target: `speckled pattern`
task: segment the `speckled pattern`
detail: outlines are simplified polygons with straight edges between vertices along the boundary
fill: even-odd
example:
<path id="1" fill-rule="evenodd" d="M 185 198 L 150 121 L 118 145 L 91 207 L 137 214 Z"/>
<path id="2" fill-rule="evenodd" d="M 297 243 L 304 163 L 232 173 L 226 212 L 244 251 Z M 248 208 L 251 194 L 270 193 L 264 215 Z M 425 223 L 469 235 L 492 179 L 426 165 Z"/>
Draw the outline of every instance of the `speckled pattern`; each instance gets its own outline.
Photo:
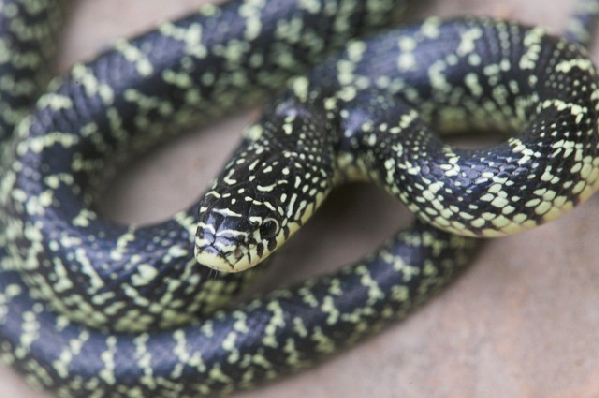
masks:
<path id="1" fill-rule="evenodd" d="M 267 106 L 264 118 L 248 128 L 248 134 L 200 204 L 200 221 L 196 242 L 197 261 L 225 272 L 242 271 L 259 263 L 299 229 L 339 181 L 357 179 L 372 179 L 403 202 L 419 218 L 449 232 L 464 235 L 496 236 L 516 233 L 554 219 L 585 200 L 597 189 L 599 172 L 597 119 L 599 100 L 596 72 L 592 62 L 577 46 L 554 40 L 540 28 L 528 29 L 491 19 L 461 19 L 444 21 L 432 17 L 419 25 L 378 35 L 370 41 L 355 41 L 340 55 L 317 66 L 308 76 L 292 80 L 288 93 Z M 424 119 L 441 132 L 470 129 L 501 129 L 523 132 L 494 148 L 462 149 L 446 145 L 426 126 Z"/>
<path id="2" fill-rule="evenodd" d="M 206 6 L 201 13 L 163 24 L 156 30 L 129 41 L 121 41 L 94 61 L 75 65 L 67 76 L 54 80 L 36 104 L 32 114 L 17 125 L 14 138 L 5 148 L 5 172 L 0 185 L 5 188 L 1 203 L 6 253 L 2 260 L 1 359 L 22 372 L 30 384 L 52 390 L 60 397 L 106 396 L 115 397 L 191 397 L 230 393 L 305 367 L 398 319 L 454 278 L 465 263 L 474 243 L 421 224 L 389 241 L 380 250 L 331 277 L 312 280 L 226 310 L 214 311 L 252 274 L 220 275 L 194 261 L 191 251 L 197 205 L 164 223 L 146 226 L 124 226 L 105 221 L 91 207 L 94 190 L 126 156 L 151 145 L 167 129 L 176 130 L 262 96 L 330 48 L 345 42 L 352 34 L 383 23 L 402 3 L 386 2 L 332 2 L 312 3 L 239 1 L 218 7 Z M 43 2 L 24 2 L 23 13 L 37 14 Z M 286 24 L 297 27 L 290 33 Z"/>
<path id="3" fill-rule="evenodd" d="M 102 180 L 115 173 L 115 167 L 135 152 L 149 146 L 165 133 L 179 131 L 190 124 L 212 118 L 233 106 L 255 101 L 322 56 L 324 51 L 345 42 L 352 35 L 385 22 L 385 18 L 402 9 L 402 2 L 349 2 L 313 4 L 276 1 L 272 3 L 250 2 L 231 2 L 220 8 L 206 6 L 201 13 L 162 24 L 158 29 L 129 42 L 119 41 L 112 50 L 90 63 L 75 65 L 69 75 L 52 83 L 52 87 L 38 100 L 35 114 L 18 125 L 14 151 L 10 148 L 6 158 L 12 169 L 0 183 L 8 194 L 0 199 L 6 216 L 9 257 L 15 259 L 9 267 L 17 267 L 34 291 L 71 319 L 94 326 L 110 325 L 117 330 L 134 330 L 183 324 L 224 304 L 252 274 L 214 278 L 214 272 L 198 266 L 189 255 L 189 236 L 195 229 L 196 206 L 174 216 L 169 222 L 147 226 L 120 226 L 105 222 L 91 207 L 94 190 Z M 296 31 L 290 32 L 286 24 L 296 25 Z M 69 266 L 74 261 L 81 266 Z"/>

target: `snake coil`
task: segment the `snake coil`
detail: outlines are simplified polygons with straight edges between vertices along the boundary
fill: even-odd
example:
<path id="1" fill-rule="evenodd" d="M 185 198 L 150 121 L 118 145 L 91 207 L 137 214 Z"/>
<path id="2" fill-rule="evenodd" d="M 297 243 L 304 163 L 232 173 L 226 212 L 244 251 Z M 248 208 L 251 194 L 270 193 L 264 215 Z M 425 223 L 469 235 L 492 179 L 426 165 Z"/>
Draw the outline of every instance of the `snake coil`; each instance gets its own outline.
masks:
<path id="1" fill-rule="evenodd" d="M 22 48 L 15 57 L 0 57 L 1 129 L 7 138 L 3 146 L 0 179 L 1 260 L 0 265 L 0 359 L 24 373 L 29 383 L 54 391 L 60 397 L 193 397 L 226 393 L 256 385 L 307 366 L 401 318 L 457 276 L 475 247 L 474 239 L 453 235 L 494 235 L 516 232 L 553 219 L 586 199 L 599 186 L 598 130 L 599 92 L 596 70 L 581 45 L 593 19 L 583 12 L 568 32 L 570 43 L 540 29 L 491 18 L 434 19 L 345 45 L 350 38 L 385 25 L 404 11 L 406 1 L 378 0 L 241 0 L 210 7 L 118 44 L 92 61 L 75 65 L 70 73 L 53 81 L 40 96 L 39 89 L 48 76 L 41 68 L 51 57 L 51 38 L 60 25 L 60 12 L 46 0 L 3 1 L 0 49 Z M 245 133 L 242 142 L 199 202 L 164 222 L 150 225 L 122 225 L 105 220 L 94 210 L 93 199 L 103 180 L 132 155 L 155 144 L 169 133 L 216 117 L 287 87 Z M 276 291 L 228 309 L 221 308 L 254 277 L 254 270 L 236 273 L 259 263 L 296 232 L 311 216 L 335 185 L 351 179 L 371 179 L 404 202 L 420 219 L 408 230 L 400 231 L 367 257 L 330 275 Z M 523 131 L 494 148 L 481 150 L 454 149 L 440 142 L 428 126 L 444 132 L 473 127 Z M 210 267 L 224 271 L 216 279 Z M 340 53 L 326 55 L 344 45 Z"/>

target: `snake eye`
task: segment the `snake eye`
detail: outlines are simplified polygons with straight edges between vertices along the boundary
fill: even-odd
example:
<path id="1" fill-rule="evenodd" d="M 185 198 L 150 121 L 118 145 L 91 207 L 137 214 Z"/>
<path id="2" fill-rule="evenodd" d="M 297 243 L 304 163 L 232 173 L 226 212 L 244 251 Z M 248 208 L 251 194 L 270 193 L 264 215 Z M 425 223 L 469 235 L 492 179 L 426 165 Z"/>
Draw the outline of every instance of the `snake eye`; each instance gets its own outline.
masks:
<path id="1" fill-rule="evenodd" d="M 275 237 L 277 235 L 278 231 L 278 222 L 275 220 L 271 219 L 267 219 L 261 224 L 260 229 L 261 238 L 264 239 L 271 239 Z"/>

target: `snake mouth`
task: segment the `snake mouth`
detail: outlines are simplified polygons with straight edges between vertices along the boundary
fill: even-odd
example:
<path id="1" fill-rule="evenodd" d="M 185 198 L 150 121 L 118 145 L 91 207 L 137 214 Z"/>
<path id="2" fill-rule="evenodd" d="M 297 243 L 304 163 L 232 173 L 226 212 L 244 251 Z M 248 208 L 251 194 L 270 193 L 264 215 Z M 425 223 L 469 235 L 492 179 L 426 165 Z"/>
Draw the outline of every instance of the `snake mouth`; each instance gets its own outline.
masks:
<path id="1" fill-rule="evenodd" d="M 261 261 L 258 258 L 254 259 L 248 246 L 245 237 L 241 236 L 212 232 L 209 227 L 200 225 L 197 230 L 195 241 L 194 255 L 197 262 L 201 265 L 226 273 L 241 272 L 256 265 Z"/>
<path id="2" fill-rule="evenodd" d="M 247 261 L 243 261 L 244 256 L 241 249 L 237 248 L 229 252 L 222 251 L 212 246 L 199 246 L 198 238 L 196 238 L 195 253 L 194 253 L 196 261 L 201 265 L 226 273 L 240 272 L 250 267 Z"/>

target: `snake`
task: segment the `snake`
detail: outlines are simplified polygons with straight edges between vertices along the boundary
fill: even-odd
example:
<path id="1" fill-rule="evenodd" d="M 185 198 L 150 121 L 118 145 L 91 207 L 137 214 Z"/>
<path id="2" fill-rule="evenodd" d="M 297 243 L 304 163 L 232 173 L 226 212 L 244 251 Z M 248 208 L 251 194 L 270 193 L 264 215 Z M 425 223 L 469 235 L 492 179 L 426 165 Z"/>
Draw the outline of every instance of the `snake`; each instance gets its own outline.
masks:
<path id="1" fill-rule="evenodd" d="M 405 317 L 460 274 L 479 242 L 472 236 L 494 236 L 515 233 L 552 220 L 588 198 L 599 186 L 597 114 L 599 105 L 598 74 L 584 47 L 590 41 L 595 2 L 574 17 L 563 39 L 538 28 L 489 17 L 435 18 L 368 36 L 368 32 L 385 27 L 406 11 L 407 0 L 234 0 L 160 25 L 156 29 L 116 44 L 92 60 L 76 64 L 69 73 L 53 79 L 45 66 L 51 61 L 66 1 L 10 0 L 1 2 L 0 73 L 1 126 L 3 137 L 0 183 L 0 360 L 19 371 L 28 383 L 62 397 L 190 397 L 221 395 L 256 386 L 310 366 Z M 161 223 L 124 225 L 103 218 L 95 203 L 106 182 L 132 157 L 176 133 L 268 98 L 262 116 L 245 130 L 241 142 L 198 202 Z M 231 299 L 257 278 L 262 263 L 308 221 L 334 187 L 348 180 L 372 180 L 405 204 L 418 218 L 409 229 L 400 230 L 364 258 L 335 272 L 240 302 Z M 434 133 L 491 128 L 515 134 L 493 148 L 464 149 L 448 146 Z"/>

